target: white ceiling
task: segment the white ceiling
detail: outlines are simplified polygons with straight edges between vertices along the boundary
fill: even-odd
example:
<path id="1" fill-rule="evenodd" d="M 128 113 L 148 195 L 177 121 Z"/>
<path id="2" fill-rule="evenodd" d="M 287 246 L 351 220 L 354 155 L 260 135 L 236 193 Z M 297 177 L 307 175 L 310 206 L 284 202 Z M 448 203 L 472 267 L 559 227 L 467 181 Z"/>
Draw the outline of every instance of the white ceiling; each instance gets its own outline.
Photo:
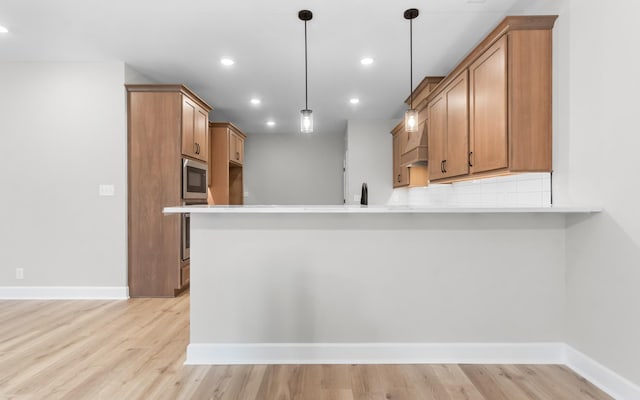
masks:
<path id="1" fill-rule="evenodd" d="M 309 107 L 314 111 L 316 134 L 344 133 L 347 119 L 400 118 L 405 108 L 403 101 L 409 94 L 409 22 L 402 17 L 404 9 L 417 7 L 421 14 L 414 22 L 414 88 L 424 76 L 445 74 L 487 33 L 506 15 L 515 13 L 538 0 L 470 0 L 304 0 L 179 0 L 120 0 L 98 1 L 76 0 L 0 0 L 0 24 L 11 31 L 0 36 L 0 61 L 124 61 L 140 72 L 161 83 L 185 83 L 214 107 L 213 119 L 232 121 L 248 134 L 277 133 L 296 133 L 299 129 L 299 110 L 304 108 L 304 24 L 296 17 L 299 10 L 310 9 L 315 15 L 308 25 L 309 77 Z M 232 57 L 236 63 L 231 67 L 223 67 L 219 61 L 222 56 Z M 364 68 L 359 61 L 363 56 L 372 56 L 375 60 L 373 65 Z M 248 102 L 254 95 L 262 100 L 261 106 L 253 106 Z M 276 121 L 276 126 L 270 129 L 265 123 L 270 118 Z M 359 97 L 359 105 L 349 104 L 350 97 Z"/>

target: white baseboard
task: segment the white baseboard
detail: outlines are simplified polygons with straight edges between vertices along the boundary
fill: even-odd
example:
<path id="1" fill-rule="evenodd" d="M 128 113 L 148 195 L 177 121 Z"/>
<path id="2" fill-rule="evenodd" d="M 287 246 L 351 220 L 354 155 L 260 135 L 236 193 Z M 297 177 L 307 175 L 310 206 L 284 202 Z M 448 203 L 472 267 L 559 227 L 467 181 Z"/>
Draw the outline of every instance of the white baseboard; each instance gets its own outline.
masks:
<path id="1" fill-rule="evenodd" d="M 566 344 L 565 349 L 565 364 L 579 374 L 596 386 L 617 400 L 631 400 L 640 399 L 640 387 L 589 357 L 570 346 Z"/>
<path id="2" fill-rule="evenodd" d="M 14 287 L 0 287 L 0 299 L 7 300 L 70 300 L 76 299 L 107 300 L 114 300 L 129 299 L 128 287 L 102 287 L 104 286 L 88 287 L 72 286 L 66 287 L 44 286 L 18 286 Z"/>
<path id="3" fill-rule="evenodd" d="M 271 364 L 403 364 L 450 363 L 493 364 L 497 363 L 516 364 L 522 363 L 531 364 L 563 364 L 564 343 L 334 343 L 237 343 L 193 343 L 188 345 L 185 364 L 192 365 Z"/>
<path id="4" fill-rule="evenodd" d="M 188 345 L 185 364 L 190 365 L 278 364 L 463 364 L 561 364 L 566 365 L 617 400 L 631 400 L 640 399 L 640 387 L 564 343 L 544 342 L 540 343 L 193 343 Z"/>

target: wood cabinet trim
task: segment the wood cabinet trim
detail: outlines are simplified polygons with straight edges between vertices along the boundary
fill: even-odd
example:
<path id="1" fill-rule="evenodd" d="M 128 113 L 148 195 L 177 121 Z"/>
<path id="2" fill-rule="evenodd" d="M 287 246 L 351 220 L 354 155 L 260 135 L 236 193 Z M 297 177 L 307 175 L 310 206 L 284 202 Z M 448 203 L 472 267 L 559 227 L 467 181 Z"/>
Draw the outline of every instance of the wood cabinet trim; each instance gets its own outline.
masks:
<path id="1" fill-rule="evenodd" d="M 409 106 L 412 96 L 414 100 L 414 105 L 416 104 L 415 99 L 421 97 L 419 96 L 425 89 L 429 89 L 430 84 L 433 88 L 445 78 L 442 76 L 427 76 L 423 78 L 423 79 L 413 91 L 410 96 L 407 97 L 404 102 Z"/>
<path id="2" fill-rule="evenodd" d="M 185 85 L 179 84 L 126 84 L 125 87 L 128 92 L 179 92 L 189 97 L 208 112 L 212 111 L 214 107 L 212 107 Z"/>
<path id="3" fill-rule="evenodd" d="M 230 122 L 218 122 L 220 121 L 213 122 L 213 121 L 209 123 L 210 128 L 211 127 L 222 127 L 227 128 L 232 130 L 237 134 L 244 139 L 247 137 L 237 126 Z"/>

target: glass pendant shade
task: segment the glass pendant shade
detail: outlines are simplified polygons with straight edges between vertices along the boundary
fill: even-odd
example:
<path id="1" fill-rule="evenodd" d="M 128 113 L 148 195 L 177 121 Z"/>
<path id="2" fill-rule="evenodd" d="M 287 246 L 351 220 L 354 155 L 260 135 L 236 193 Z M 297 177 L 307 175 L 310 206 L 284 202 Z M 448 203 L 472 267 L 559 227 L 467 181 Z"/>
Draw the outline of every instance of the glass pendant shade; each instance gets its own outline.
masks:
<path id="1" fill-rule="evenodd" d="M 418 130 L 419 121 L 418 112 L 414 109 L 410 109 L 406 111 L 405 116 L 405 131 L 408 132 L 417 132 Z"/>
<path id="2" fill-rule="evenodd" d="M 312 110 L 306 109 L 302 110 L 301 111 L 301 133 L 313 133 L 313 117 Z"/>

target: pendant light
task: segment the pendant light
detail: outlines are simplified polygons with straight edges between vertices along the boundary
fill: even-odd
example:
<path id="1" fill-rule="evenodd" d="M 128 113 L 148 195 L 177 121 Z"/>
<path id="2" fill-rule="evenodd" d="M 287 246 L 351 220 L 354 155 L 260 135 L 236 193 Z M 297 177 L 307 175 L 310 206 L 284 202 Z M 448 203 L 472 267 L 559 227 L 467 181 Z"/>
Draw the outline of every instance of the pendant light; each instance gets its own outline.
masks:
<path id="1" fill-rule="evenodd" d="M 418 9 L 413 8 L 405 10 L 404 14 L 404 18 L 409 20 L 410 24 L 410 108 L 406 111 L 405 116 L 405 130 L 408 132 L 417 132 L 418 130 L 419 119 L 418 118 L 418 113 L 413 107 L 413 84 L 412 77 L 413 79 L 412 62 L 412 24 L 413 20 L 419 15 Z"/>
<path id="2" fill-rule="evenodd" d="M 313 16 L 312 12 L 308 10 L 302 10 L 297 14 L 300 20 L 304 21 L 305 27 L 305 109 L 301 110 L 301 133 L 313 133 L 313 116 L 312 111 L 308 107 L 308 94 L 307 59 L 307 21 L 311 20 Z"/>

